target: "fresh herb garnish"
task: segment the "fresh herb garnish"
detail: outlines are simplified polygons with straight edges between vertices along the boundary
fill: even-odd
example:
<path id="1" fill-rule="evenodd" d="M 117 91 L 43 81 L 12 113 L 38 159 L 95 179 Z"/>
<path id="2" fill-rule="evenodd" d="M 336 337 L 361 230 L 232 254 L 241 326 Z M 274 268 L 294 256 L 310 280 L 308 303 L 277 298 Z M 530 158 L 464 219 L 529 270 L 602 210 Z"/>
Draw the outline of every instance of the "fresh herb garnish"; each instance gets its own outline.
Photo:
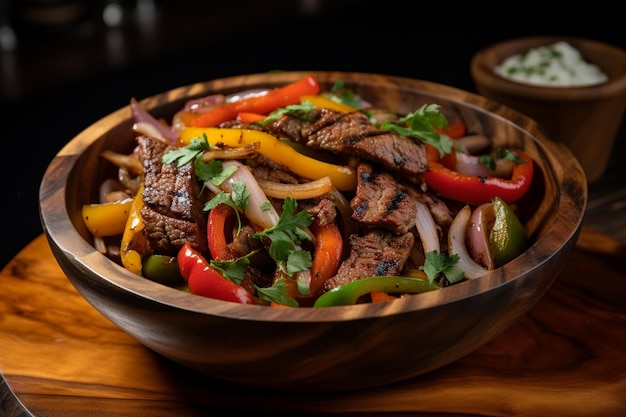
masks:
<path id="1" fill-rule="evenodd" d="M 407 115 L 401 118 L 395 123 L 385 119 L 381 124 L 381 128 L 403 136 L 418 139 L 437 148 L 441 157 L 451 152 L 453 144 L 452 139 L 445 135 L 441 135 L 434 129 L 435 127 L 443 129 L 447 126 L 448 122 L 447 118 L 439 111 L 441 105 L 435 104 L 424 105 L 414 112 Z"/>
<path id="2" fill-rule="evenodd" d="M 253 236 L 259 239 L 268 238 L 270 242 L 269 252 L 271 257 L 275 260 L 280 270 L 290 276 L 297 272 L 310 269 L 312 264 L 312 260 L 310 252 L 296 248 L 304 241 L 311 238 L 303 229 L 309 226 L 313 220 L 313 216 L 305 210 L 300 211 L 294 215 L 297 205 L 297 201 L 290 197 L 284 199 L 283 207 L 283 211 L 277 223 L 273 226 L 260 232 L 256 232 Z"/>
<path id="3" fill-rule="evenodd" d="M 444 253 L 439 253 L 434 250 L 427 253 L 426 256 L 424 265 L 420 267 L 428 277 L 430 284 L 441 274 L 444 274 L 450 283 L 455 283 L 461 281 L 464 277 L 463 271 L 456 266 L 460 258 L 458 254 L 448 256 Z"/>
<path id="4" fill-rule="evenodd" d="M 255 250 L 237 259 L 217 261 L 218 260 L 210 260 L 210 265 L 219 272 L 226 278 L 240 285 L 244 279 L 246 269 L 250 264 L 249 258 L 259 252 L 259 250 Z M 254 285 L 258 297 L 264 300 L 294 307 L 300 306 L 297 301 L 288 295 L 286 280 L 281 278 L 276 280 L 271 287 L 261 287 Z"/>
<path id="5" fill-rule="evenodd" d="M 180 167 L 189 163 L 194 160 L 199 156 L 201 156 L 204 151 L 211 148 L 208 141 L 206 134 L 203 134 L 203 138 L 195 138 L 191 140 L 189 144 L 184 147 L 174 149 L 169 151 L 162 156 L 162 163 L 171 164 L 177 161 L 177 166 Z"/>
<path id="6" fill-rule="evenodd" d="M 285 107 L 279 108 L 271 113 L 264 119 L 258 122 L 255 122 L 263 126 L 264 126 L 271 122 L 278 120 L 282 116 L 286 114 L 290 115 L 300 120 L 306 121 L 310 120 L 308 116 L 310 112 L 316 108 L 311 102 L 307 101 L 303 101 L 302 103 L 298 104 L 289 105 Z"/>

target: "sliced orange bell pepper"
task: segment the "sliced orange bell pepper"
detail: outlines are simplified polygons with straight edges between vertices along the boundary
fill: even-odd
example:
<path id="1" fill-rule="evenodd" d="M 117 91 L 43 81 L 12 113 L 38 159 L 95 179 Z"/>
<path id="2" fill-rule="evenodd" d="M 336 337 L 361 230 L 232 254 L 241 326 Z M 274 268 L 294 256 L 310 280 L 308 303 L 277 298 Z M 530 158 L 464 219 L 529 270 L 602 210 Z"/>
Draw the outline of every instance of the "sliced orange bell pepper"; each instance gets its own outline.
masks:
<path id="1" fill-rule="evenodd" d="M 440 128 L 434 127 L 434 130 L 441 135 L 445 135 L 453 139 L 460 139 L 466 135 L 466 126 L 464 122 L 460 121 L 455 123 L 450 124 L 444 128 Z"/>
<path id="2" fill-rule="evenodd" d="M 240 112 L 250 112 L 260 114 L 266 114 L 278 108 L 293 104 L 300 103 L 300 97 L 306 95 L 315 95 L 321 90 L 318 82 L 312 75 L 308 75 L 303 78 L 295 82 L 279 88 L 269 91 L 266 95 L 254 96 L 237 101 L 225 103 L 217 106 L 206 112 L 197 115 L 191 122 L 191 126 L 202 127 L 213 127 L 227 121 L 235 119 Z"/>
<path id="3" fill-rule="evenodd" d="M 376 303 L 390 301 L 397 299 L 398 298 L 385 292 L 379 291 L 373 291 L 370 293 L 371 301 L 372 303 Z"/>
<path id="4" fill-rule="evenodd" d="M 236 119 L 237 120 L 244 123 L 249 123 L 258 122 L 264 120 L 267 116 L 263 114 L 248 112 L 241 112 L 237 114 Z"/>
<path id="5" fill-rule="evenodd" d="M 309 226 L 315 237 L 315 246 L 311 269 L 311 279 L 309 289 L 310 294 L 317 295 L 321 290 L 325 281 L 335 275 L 340 265 L 343 251 L 343 239 L 340 231 L 335 223 L 331 223 L 321 226 L 317 220 Z"/>

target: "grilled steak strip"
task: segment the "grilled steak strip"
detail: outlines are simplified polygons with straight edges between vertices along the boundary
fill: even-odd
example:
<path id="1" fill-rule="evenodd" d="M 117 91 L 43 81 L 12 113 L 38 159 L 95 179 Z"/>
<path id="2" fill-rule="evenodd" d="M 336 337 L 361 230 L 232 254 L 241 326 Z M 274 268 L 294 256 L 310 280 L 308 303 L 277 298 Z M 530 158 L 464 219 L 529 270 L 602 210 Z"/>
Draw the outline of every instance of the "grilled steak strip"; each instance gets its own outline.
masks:
<path id="1" fill-rule="evenodd" d="M 399 236 L 382 229 L 373 229 L 364 236 L 350 235 L 351 252 L 349 257 L 341 264 L 336 275 L 325 282 L 324 289 L 328 290 L 365 277 L 373 276 L 398 275 L 402 270 L 409 256 L 415 240 L 414 235 L 410 232 Z"/>
<path id="2" fill-rule="evenodd" d="M 396 234 L 403 234 L 414 228 L 417 210 L 414 200 L 408 195 L 404 188 L 389 172 L 378 169 L 369 163 L 361 162 L 357 168 L 357 184 L 356 195 L 351 201 L 351 207 L 353 211 L 352 219 L 371 226 L 379 226 L 390 230 Z"/>
<path id="3" fill-rule="evenodd" d="M 140 135 L 137 139 L 140 155 L 144 169 L 144 177 L 143 206 L 141 210 L 141 215 L 145 221 L 144 233 L 152 250 L 162 254 L 175 255 L 183 244 L 188 241 L 196 249 L 205 253 L 208 249 L 206 233 L 206 220 L 199 197 L 201 191 L 190 163 L 178 168 L 176 164 L 162 164 L 162 156 L 173 148 L 160 140 Z"/>
<path id="4" fill-rule="evenodd" d="M 312 124 L 304 126 L 302 132 L 304 137 L 308 137 L 307 146 L 337 153 L 355 155 L 367 160 L 377 163 L 393 171 L 412 176 L 425 172 L 428 166 L 424 145 L 409 138 L 401 136 L 382 130 L 370 123 L 368 116 L 361 112 L 344 113 L 323 109 L 320 118 Z"/>

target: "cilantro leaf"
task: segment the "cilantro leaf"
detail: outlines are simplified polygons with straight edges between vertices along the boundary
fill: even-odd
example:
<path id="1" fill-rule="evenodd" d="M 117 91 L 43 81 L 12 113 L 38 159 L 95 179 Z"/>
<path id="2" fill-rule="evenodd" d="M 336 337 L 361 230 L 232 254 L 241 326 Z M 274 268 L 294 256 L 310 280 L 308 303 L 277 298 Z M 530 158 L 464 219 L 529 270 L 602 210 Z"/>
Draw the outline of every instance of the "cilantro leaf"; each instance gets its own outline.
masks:
<path id="1" fill-rule="evenodd" d="M 259 250 L 256 250 L 242 257 L 232 260 L 224 260 L 220 261 L 216 260 L 210 260 L 210 265 L 221 273 L 226 278 L 240 285 L 245 275 L 245 270 L 250 264 L 249 257 L 255 254 Z"/>
<path id="2" fill-rule="evenodd" d="M 299 305 L 297 301 L 288 295 L 287 287 L 285 279 L 282 278 L 277 280 L 271 287 L 256 287 L 257 293 L 260 298 L 268 301 L 272 301 L 282 305 L 286 305 L 292 307 L 298 307 Z"/>
<path id="3" fill-rule="evenodd" d="M 505 158 L 516 163 L 522 163 L 527 162 L 513 151 L 506 149 L 502 148 L 498 148 L 496 151 L 496 157 L 499 158 Z"/>
<path id="4" fill-rule="evenodd" d="M 221 160 L 216 159 L 212 160 L 207 163 L 203 162 L 202 158 L 197 158 L 194 164 L 194 168 L 196 177 L 203 182 L 210 181 L 213 185 L 218 186 L 222 183 L 236 171 L 236 167 L 232 166 L 227 169 L 223 169 L 223 164 Z"/>
<path id="5" fill-rule="evenodd" d="M 350 106 L 360 110 L 363 106 L 363 100 L 351 90 L 344 89 L 344 84 L 343 80 L 337 80 L 334 84 L 331 89 L 331 93 L 327 95 L 328 98 L 336 102 Z"/>
<path id="6" fill-rule="evenodd" d="M 270 240 L 269 254 L 276 262 L 280 269 L 290 276 L 299 271 L 310 269 L 312 264 L 310 254 L 304 256 L 296 246 L 300 245 L 303 241 L 310 239 L 308 234 L 302 229 L 312 224 L 313 216 L 304 210 L 294 214 L 297 207 L 297 201 L 290 197 L 284 199 L 283 211 L 277 223 L 273 226 L 262 231 L 254 233 L 254 238 L 261 239 L 266 238 Z"/>
<path id="7" fill-rule="evenodd" d="M 449 257 L 444 253 L 439 253 L 433 250 L 433 251 L 427 253 L 426 256 L 424 265 L 420 267 L 428 277 L 430 283 L 432 283 L 439 275 L 443 273 L 451 284 L 462 280 L 465 277 L 463 273 L 456 265 L 459 259 L 459 255 L 455 254 Z"/>
<path id="8" fill-rule="evenodd" d="M 206 202 L 203 208 L 203 211 L 208 211 L 214 208 L 219 204 L 225 204 L 232 208 L 235 212 L 238 224 L 237 233 L 238 234 L 242 227 L 241 215 L 238 207 L 233 200 L 231 194 L 222 191 L 210 200 Z"/>
<path id="9" fill-rule="evenodd" d="M 434 128 L 442 128 L 446 127 L 448 123 L 447 119 L 443 114 L 439 112 L 440 105 L 435 104 L 424 105 L 416 111 L 401 118 L 395 123 L 385 119 L 381 124 L 381 128 L 395 133 L 399 135 L 421 140 L 423 142 L 431 145 L 438 149 L 440 156 L 450 153 L 454 143 L 451 138 L 445 135 L 440 135 Z"/>
<path id="10" fill-rule="evenodd" d="M 312 103 L 308 101 L 303 102 L 298 104 L 289 105 L 285 107 L 279 108 L 271 113 L 264 119 L 256 123 L 264 126 L 271 122 L 278 120 L 282 116 L 286 114 L 293 116 L 298 119 L 306 121 L 309 120 L 308 116 L 310 112 L 316 108 Z"/>
<path id="11" fill-rule="evenodd" d="M 244 212 L 246 212 L 248 208 L 250 194 L 247 188 L 245 183 L 241 181 L 233 181 L 231 184 L 231 198 L 235 205 L 239 207 Z"/>
<path id="12" fill-rule="evenodd" d="M 174 149 L 169 151 L 162 156 L 162 163 L 171 164 L 177 161 L 177 166 L 180 167 L 189 163 L 194 160 L 206 150 L 210 149 L 207 136 L 203 133 L 203 138 L 193 138 L 188 145 L 184 147 Z"/>
<path id="13" fill-rule="evenodd" d="M 250 265 L 250 257 L 256 254 L 260 250 L 255 250 L 246 255 L 236 259 L 219 261 L 215 260 L 210 260 L 210 265 L 219 272 L 226 278 L 240 285 L 245 277 L 246 268 Z M 268 301 L 272 301 L 283 305 L 287 305 L 293 307 L 298 307 L 299 305 L 296 300 L 289 296 L 285 279 L 277 279 L 271 287 L 261 287 L 254 285 L 256 291 L 259 298 Z"/>

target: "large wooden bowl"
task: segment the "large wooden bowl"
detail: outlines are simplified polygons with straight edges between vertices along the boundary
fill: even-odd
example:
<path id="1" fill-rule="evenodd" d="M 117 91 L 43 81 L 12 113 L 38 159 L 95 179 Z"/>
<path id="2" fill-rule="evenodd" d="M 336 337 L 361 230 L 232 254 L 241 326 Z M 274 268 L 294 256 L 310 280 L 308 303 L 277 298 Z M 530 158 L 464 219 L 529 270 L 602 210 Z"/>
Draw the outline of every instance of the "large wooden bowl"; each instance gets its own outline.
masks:
<path id="1" fill-rule="evenodd" d="M 102 314 L 147 347 L 172 360 L 211 377 L 262 388 L 304 391 L 338 391 L 380 386 L 423 374 L 459 359 L 496 336 L 538 301 L 563 267 L 577 239 L 587 201 L 587 186 L 581 166 L 564 145 L 551 141 L 533 121 L 519 113 L 480 96 L 446 86 L 418 80 L 364 73 L 312 72 L 326 90 L 340 79 L 364 99 L 401 112 L 410 112 L 427 103 L 439 103 L 450 120 L 463 119 L 471 132 L 482 132 L 502 143 L 524 149 L 538 164 L 535 184 L 524 205 L 528 207 L 523 219 L 534 243 L 522 256 L 480 278 L 431 292 L 384 303 L 338 307 L 289 309 L 237 304 L 196 296 L 135 276 L 97 252 L 81 218 L 81 205 L 95 201 L 100 180 L 115 175 L 110 166 L 101 162 L 99 155 L 105 149 L 128 152 L 133 147 L 131 109 L 127 106 L 94 123 L 72 140 L 52 159 L 40 186 L 40 217 L 55 258 L 73 285 Z M 158 117 L 169 118 L 187 99 L 213 92 L 231 93 L 243 89 L 283 85 L 303 77 L 305 73 L 287 72 L 239 76 L 186 86 L 143 100 L 141 105 Z"/>

